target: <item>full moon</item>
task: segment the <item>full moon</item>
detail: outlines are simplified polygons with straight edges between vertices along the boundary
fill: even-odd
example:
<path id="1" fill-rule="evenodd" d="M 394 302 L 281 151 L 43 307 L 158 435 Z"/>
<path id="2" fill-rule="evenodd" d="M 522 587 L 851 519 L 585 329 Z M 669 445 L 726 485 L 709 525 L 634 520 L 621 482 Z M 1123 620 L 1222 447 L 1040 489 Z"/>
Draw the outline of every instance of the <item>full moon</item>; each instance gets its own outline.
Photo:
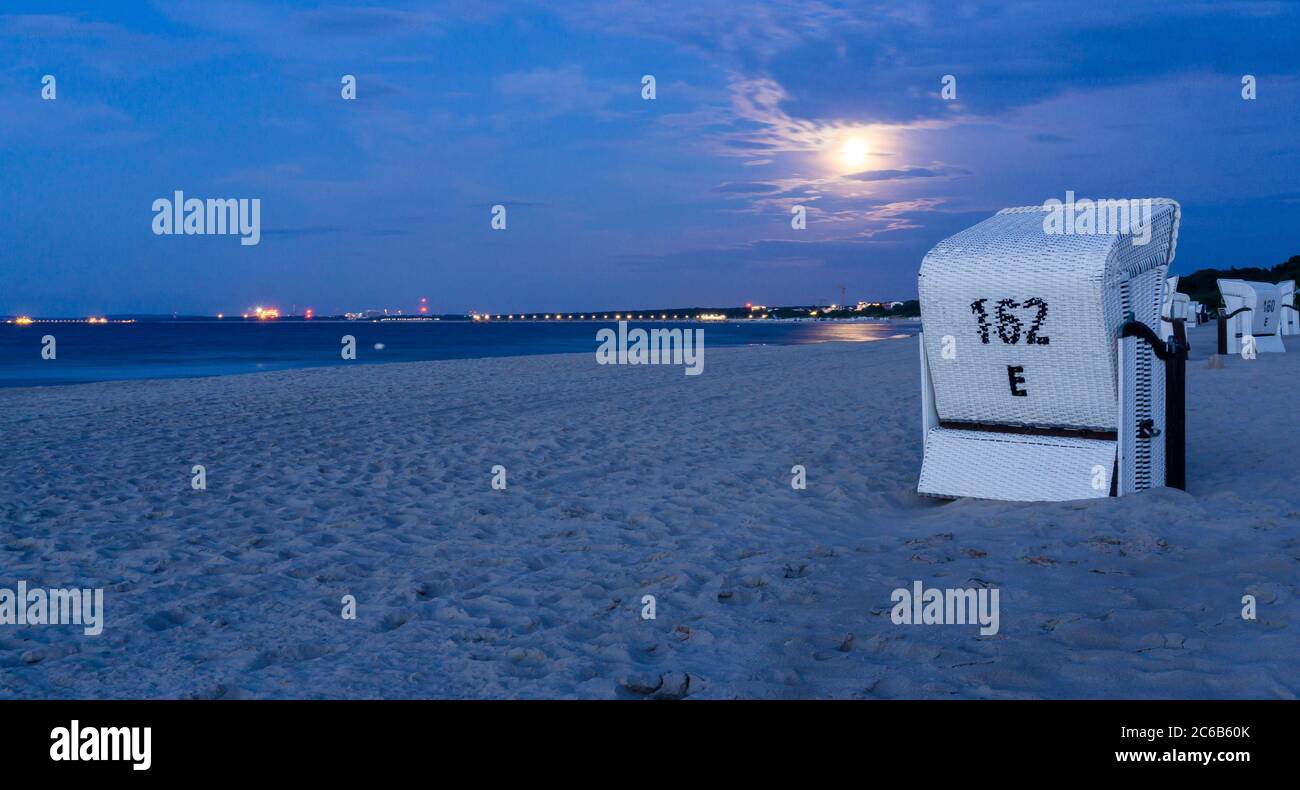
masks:
<path id="1" fill-rule="evenodd" d="M 840 162 L 845 168 L 859 170 L 866 166 L 868 150 L 866 140 L 860 137 L 850 137 L 843 142 L 840 151 Z"/>

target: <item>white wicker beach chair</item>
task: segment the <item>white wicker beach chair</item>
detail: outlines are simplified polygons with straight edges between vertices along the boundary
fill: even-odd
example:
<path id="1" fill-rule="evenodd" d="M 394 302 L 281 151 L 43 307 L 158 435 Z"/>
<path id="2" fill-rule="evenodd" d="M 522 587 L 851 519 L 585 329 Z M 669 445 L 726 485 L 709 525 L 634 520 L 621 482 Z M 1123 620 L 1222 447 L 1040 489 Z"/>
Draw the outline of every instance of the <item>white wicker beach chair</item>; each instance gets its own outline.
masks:
<path id="1" fill-rule="evenodd" d="M 1171 485 L 1182 485 L 1182 435 L 1182 423 L 1167 425 L 1164 358 L 1171 352 L 1157 335 L 1167 268 L 1174 258 L 1180 214 L 1176 201 L 1154 199 L 1148 244 L 1131 234 L 1047 234 L 1042 205 L 1008 209 L 940 243 L 924 257 L 918 282 L 923 328 L 921 348 L 924 454 L 918 489 L 924 495 L 1031 501 L 1080 499 L 1122 494 L 1166 484 L 1166 444 L 1174 446 L 1177 468 L 1171 467 Z M 1176 392 L 1180 416 L 1182 389 Z"/>
<path id="2" fill-rule="evenodd" d="M 1280 335 L 1300 335 L 1300 310 L 1296 302 L 1296 280 L 1286 280 L 1278 283 L 1282 304 Z"/>
<path id="3" fill-rule="evenodd" d="M 1166 279 L 1164 297 L 1161 310 L 1161 337 L 1167 340 L 1171 338 L 1174 332 L 1172 320 L 1174 316 L 1182 317 L 1188 320 L 1189 325 L 1195 326 L 1194 320 L 1191 316 L 1191 301 L 1189 296 L 1177 291 L 1179 276 L 1175 275 Z"/>
<path id="4" fill-rule="evenodd" d="M 1240 353 L 1244 337 L 1253 335 L 1256 353 L 1278 353 L 1286 350 L 1279 333 L 1283 313 L 1288 311 L 1283 309 L 1282 294 L 1277 284 L 1220 278 L 1217 282 L 1225 304 L 1224 314 L 1227 324 L 1225 353 L 1232 354 Z"/>

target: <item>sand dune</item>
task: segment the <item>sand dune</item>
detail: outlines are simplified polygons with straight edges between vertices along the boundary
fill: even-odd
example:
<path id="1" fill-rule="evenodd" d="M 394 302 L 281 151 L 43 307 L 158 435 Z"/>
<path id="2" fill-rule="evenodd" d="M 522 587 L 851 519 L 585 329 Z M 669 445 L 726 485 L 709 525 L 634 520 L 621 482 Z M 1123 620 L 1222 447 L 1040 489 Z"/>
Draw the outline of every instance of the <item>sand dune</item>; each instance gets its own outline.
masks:
<path id="1" fill-rule="evenodd" d="M 105 587 L 106 624 L 99 637 L 70 626 L 0 626 L 0 697 L 63 697 L 1284 697 L 1300 694 L 1300 495 L 1296 487 L 1300 353 L 1205 366 L 1214 328 L 1195 329 L 1189 384 L 1189 493 L 1161 489 L 1122 499 L 1046 504 L 927 500 L 914 494 L 920 458 L 917 340 L 708 350 L 705 374 L 687 378 L 680 367 L 598 366 L 591 354 L 301 370 L 244 376 L 0 391 L 0 586 Z M 1001 631 L 981 637 L 976 627 L 893 625 L 889 593 L 916 580 L 936 586 L 999 588 Z M 190 489 L 193 464 L 206 466 L 208 491 Z M 1239 616 L 1245 593 L 1259 600 L 1257 621 Z M 491 468 L 506 466 L 508 490 L 491 490 Z M 807 491 L 789 486 L 794 464 L 807 467 Z M 358 599 L 358 619 L 341 619 L 342 597 Z M 641 619 L 644 595 L 657 598 L 656 620 Z"/>

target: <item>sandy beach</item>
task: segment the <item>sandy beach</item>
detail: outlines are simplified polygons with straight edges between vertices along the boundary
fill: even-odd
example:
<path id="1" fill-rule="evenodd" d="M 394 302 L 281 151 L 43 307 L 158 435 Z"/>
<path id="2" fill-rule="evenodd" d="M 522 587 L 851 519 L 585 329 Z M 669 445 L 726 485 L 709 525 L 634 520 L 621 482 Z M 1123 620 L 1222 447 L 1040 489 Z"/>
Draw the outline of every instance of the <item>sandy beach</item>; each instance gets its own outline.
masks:
<path id="1" fill-rule="evenodd" d="M 0 697 L 578 697 L 801 698 L 1240 697 L 1295 698 L 1300 691 L 1300 491 L 1296 490 L 1300 349 L 1209 369 L 1214 327 L 1194 329 L 1188 386 L 1188 492 L 1160 489 L 1125 498 L 1046 504 L 930 500 L 915 494 L 921 451 L 917 340 L 707 350 L 705 373 L 687 377 L 680 366 L 599 366 L 591 354 L 375 365 L 200 379 L 108 383 L 0 391 L 0 586 L 104 587 L 105 625 L 97 637 L 70 626 L 0 626 Z M 1001 630 L 983 637 L 974 626 L 897 626 L 890 621 L 891 591 L 919 580 L 928 586 L 999 588 Z M 194 464 L 206 466 L 207 491 L 190 488 Z M 791 489 L 793 465 L 807 467 L 807 490 Z M 1258 620 L 1242 619 L 1242 595 L 1258 600 Z M 357 598 L 357 619 L 340 617 L 344 595 Z M 507 490 L 490 486 L 495 465 L 506 467 Z M 656 597 L 656 619 L 642 619 L 645 595 Z"/>

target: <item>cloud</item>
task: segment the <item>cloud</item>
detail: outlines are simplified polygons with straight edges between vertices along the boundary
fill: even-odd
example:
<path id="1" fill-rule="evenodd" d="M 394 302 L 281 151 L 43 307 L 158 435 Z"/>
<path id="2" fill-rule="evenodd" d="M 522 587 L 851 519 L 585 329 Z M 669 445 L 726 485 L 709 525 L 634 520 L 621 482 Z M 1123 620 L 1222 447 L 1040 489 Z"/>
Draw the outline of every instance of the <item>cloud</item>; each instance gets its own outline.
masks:
<path id="1" fill-rule="evenodd" d="M 610 86 L 598 86 L 587 77 L 582 67 L 574 64 L 557 68 L 546 67 L 504 74 L 493 79 L 493 88 L 506 104 L 513 117 L 550 118 L 576 112 L 589 113 L 603 109 L 615 94 Z"/>
<path id="2" fill-rule="evenodd" d="M 1300 52 L 1294 45 L 1294 32 L 1300 24 L 1300 6 L 1276 3 L 1171 3 L 1154 6 L 1103 0 L 1070 7 L 1068 14 L 1051 4 L 977 4 L 926 3 L 922 20 L 894 19 L 871 28 L 857 27 L 826 40 L 809 39 L 763 63 L 763 74 L 785 85 L 800 85 L 786 105 L 787 112 L 803 117 L 832 117 L 864 123 L 903 123 L 963 116 L 990 117 L 1073 91 L 1141 84 L 1189 71 L 1238 76 L 1247 69 L 1241 56 L 1248 51 L 1251 64 L 1267 64 L 1269 71 L 1295 74 L 1300 68 Z M 957 102 L 943 101 L 939 95 L 941 77 L 947 73 L 957 78 Z"/>
<path id="3" fill-rule="evenodd" d="M 735 77 L 731 81 L 733 111 L 739 120 L 748 125 L 748 130 L 726 140 L 727 146 L 743 150 L 761 149 L 767 151 L 814 151 L 822 149 L 832 137 L 828 126 L 815 120 L 794 118 L 781 107 L 788 94 L 778 82 L 765 77 L 751 78 Z"/>
<path id="4" fill-rule="evenodd" d="M 848 178 L 863 181 L 883 181 L 925 178 L 933 178 L 969 175 L 971 171 L 960 167 L 940 166 L 927 168 L 910 166 L 902 169 L 892 169 L 865 171 L 845 176 Z"/>
<path id="5" fill-rule="evenodd" d="M 295 13 L 288 18 L 289 23 L 305 33 L 325 36 L 372 37 L 383 35 L 418 33 L 433 28 L 437 22 L 437 18 L 428 13 L 378 7 L 364 8 L 331 7 L 310 9 Z"/>
<path id="6" fill-rule="evenodd" d="M 1271 73 L 1300 74 L 1300 50 L 1294 46 L 1294 32 L 1300 24 L 1300 4 L 1276 2 L 1190 2 L 1147 5 L 1118 0 L 1097 0 L 1063 10 L 1053 3 L 953 3 L 949 0 L 848 0 L 839 4 L 809 0 L 697 0 L 686 5 L 602 2 L 566 2 L 555 9 L 572 28 L 667 43 L 691 57 L 704 59 L 744 81 L 766 80 L 794 91 L 783 102 L 791 118 L 837 120 L 853 124 L 901 124 L 971 115 L 990 116 L 1069 92 L 1158 80 L 1179 72 L 1198 71 L 1238 76 L 1247 68 L 1240 55 L 1248 52 L 1250 64 L 1267 64 Z M 940 99 L 940 79 L 947 73 L 958 79 L 958 102 Z"/>
<path id="7" fill-rule="evenodd" d="M 139 146 L 155 138 L 154 133 L 142 128 L 123 110 L 99 100 L 71 98 L 65 83 L 58 83 L 60 97 L 52 102 L 40 99 L 41 83 L 33 82 L 24 86 L 0 76 L 0 104 L 7 108 L 0 115 L 0 149 L 16 147 L 61 150 L 65 148 L 88 150 Z"/>
<path id="8" fill-rule="evenodd" d="M 779 185 L 769 183 L 755 182 L 749 182 L 745 183 L 725 183 L 713 188 L 713 192 L 737 194 L 760 193 L 776 192 L 781 189 Z"/>
<path id="9" fill-rule="evenodd" d="M 207 60 L 223 50 L 214 42 L 176 40 L 160 34 L 145 33 L 111 22 L 83 20 L 79 15 L 58 14 L 0 15 L 0 40 L 11 39 L 5 46 L 11 48 L 6 59 L 10 65 L 19 60 L 19 53 L 31 53 L 34 61 L 30 67 L 53 71 L 57 77 L 66 76 L 66 71 L 50 64 L 79 64 L 101 75 L 121 80 L 150 79 L 158 63 L 166 63 L 170 66 L 184 66 Z"/>
<path id="10" fill-rule="evenodd" d="M 373 52 L 374 47 L 382 47 L 382 54 L 389 57 L 418 53 L 425 42 L 442 34 L 444 24 L 455 15 L 450 8 L 438 12 L 377 6 L 354 8 L 335 6 L 300 8 L 228 0 L 219 4 L 194 0 L 170 0 L 156 4 L 157 11 L 175 23 L 245 48 L 271 54 L 280 59 L 305 60 L 335 60 L 341 57 Z M 417 49 L 411 51 L 412 41 Z"/>
<path id="11" fill-rule="evenodd" d="M 736 65 L 754 58 L 765 59 L 796 47 L 809 38 L 825 38 L 846 30 L 872 26 L 877 21 L 895 16 L 896 3 L 835 3 L 811 0 L 694 0 L 688 3 L 647 3 L 592 0 L 588 2 L 568 2 L 549 6 L 571 27 L 612 35 L 666 42 L 693 55 Z"/>
<path id="12" fill-rule="evenodd" d="M 32 14 L 28 15 L 8 15 L 0 18 L 0 34 L 30 38 L 51 39 L 75 39 L 104 41 L 132 34 L 121 26 L 104 22 L 84 22 L 77 16 L 48 14 Z"/>
<path id="13" fill-rule="evenodd" d="M 343 232 L 345 228 L 334 225 L 327 226 L 311 226 L 276 228 L 267 228 L 260 231 L 262 236 L 278 236 L 291 238 L 323 235 Z"/>

